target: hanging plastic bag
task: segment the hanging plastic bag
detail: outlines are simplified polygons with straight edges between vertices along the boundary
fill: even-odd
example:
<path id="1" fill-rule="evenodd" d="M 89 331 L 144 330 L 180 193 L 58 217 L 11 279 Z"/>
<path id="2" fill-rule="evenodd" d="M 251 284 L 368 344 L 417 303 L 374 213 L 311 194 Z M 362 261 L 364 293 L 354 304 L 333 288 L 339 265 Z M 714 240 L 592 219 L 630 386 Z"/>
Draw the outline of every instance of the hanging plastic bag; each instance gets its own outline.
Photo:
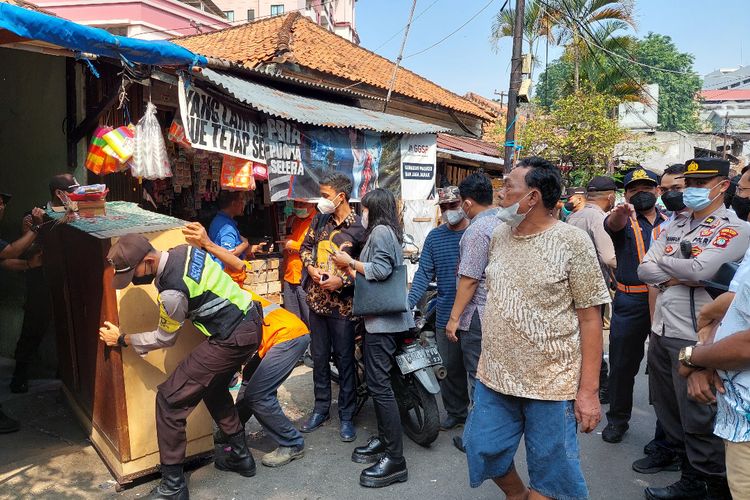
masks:
<path id="1" fill-rule="evenodd" d="M 156 107 L 149 101 L 144 115 L 136 125 L 135 138 L 135 146 L 131 170 L 133 176 L 151 180 L 168 178 L 172 175 L 165 144 L 161 129 L 156 116 Z"/>
<path id="2" fill-rule="evenodd" d="M 251 161 L 227 155 L 223 155 L 220 185 L 222 189 L 229 190 L 254 190 L 256 186 L 253 174 L 253 162 Z"/>
<path id="3" fill-rule="evenodd" d="M 108 133 L 112 131 L 112 128 L 108 126 L 99 126 L 94 132 L 91 142 L 89 146 L 84 166 L 93 173 L 99 175 L 104 175 L 118 171 L 121 164 L 119 160 L 103 138 Z"/>
<path id="4" fill-rule="evenodd" d="M 126 126 L 122 126 L 107 133 L 102 137 L 107 144 L 115 153 L 123 163 L 128 161 L 133 155 L 134 149 L 134 137 L 135 127 L 131 124 Z"/>
<path id="5" fill-rule="evenodd" d="M 176 143 L 184 147 L 192 149 L 192 145 L 191 144 L 186 136 L 185 130 L 181 122 L 178 118 L 175 118 L 171 124 L 168 133 L 168 139 L 172 142 Z"/>

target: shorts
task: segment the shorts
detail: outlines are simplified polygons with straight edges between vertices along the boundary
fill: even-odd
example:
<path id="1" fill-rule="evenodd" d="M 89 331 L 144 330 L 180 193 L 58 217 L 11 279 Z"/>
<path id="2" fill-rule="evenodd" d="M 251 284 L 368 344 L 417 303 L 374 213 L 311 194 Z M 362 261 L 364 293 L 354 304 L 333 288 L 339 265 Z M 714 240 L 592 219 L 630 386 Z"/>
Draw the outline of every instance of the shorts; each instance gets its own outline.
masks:
<path id="1" fill-rule="evenodd" d="M 561 500 L 588 499 L 588 491 L 580 464 L 577 436 L 577 425 L 572 401 L 550 401 L 536 400 L 506 395 L 493 391 L 477 380 L 474 396 L 474 406 L 466 422 L 463 439 L 467 457 L 471 488 L 479 487 L 485 480 L 504 476 L 510 471 L 522 436 L 525 440 L 530 488 L 545 496 Z"/>

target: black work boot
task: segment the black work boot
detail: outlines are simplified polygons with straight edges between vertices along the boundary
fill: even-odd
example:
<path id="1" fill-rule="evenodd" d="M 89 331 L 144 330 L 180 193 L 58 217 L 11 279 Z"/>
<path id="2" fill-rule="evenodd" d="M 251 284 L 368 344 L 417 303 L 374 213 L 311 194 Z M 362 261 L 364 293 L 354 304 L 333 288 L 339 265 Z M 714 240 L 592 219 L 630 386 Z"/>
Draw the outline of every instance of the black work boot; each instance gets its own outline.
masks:
<path id="1" fill-rule="evenodd" d="M 20 362 L 16 362 L 16 364 L 11 382 L 9 387 L 12 393 L 28 393 L 28 363 Z"/>
<path id="2" fill-rule="evenodd" d="M 633 470 L 642 474 L 654 474 L 663 471 L 679 471 L 681 464 L 681 458 L 676 454 L 666 449 L 657 446 L 650 455 L 635 461 L 632 465 Z"/>
<path id="3" fill-rule="evenodd" d="M 224 449 L 224 453 L 215 457 L 215 467 L 220 470 L 236 472 L 245 477 L 251 477 L 255 475 L 256 471 L 256 466 L 252 455 L 247 446 L 244 429 L 236 434 L 228 436 L 228 446 Z"/>
<path id="4" fill-rule="evenodd" d="M 402 457 L 397 459 L 384 455 L 378 462 L 361 472 L 360 479 L 360 485 L 374 488 L 385 487 L 397 482 L 404 482 L 408 480 L 408 473 L 406 465 L 406 460 Z"/>
<path id="5" fill-rule="evenodd" d="M 172 465 L 167 465 L 161 464 L 161 470 L 162 478 L 158 486 L 152 490 L 147 498 L 149 500 L 189 500 L 189 494 L 186 480 L 185 478 L 182 464 Z"/>
<path id="6" fill-rule="evenodd" d="M 351 458 L 353 462 L 362 464 L 378 462 L 385 452 L 386 447 L 384 442 L 378 436 L 372 436 L 365 446 L 356 447 L 352 453 L 352 457 Z"/>
<path id="7" fill-rule="evenodd" d="M 645 489 L 645 497 L 649 500 L 705 500 L 707 493 L 706 483 L 702 480 L 689 476 L 684 476 L 678 481 L 663 488 L 651 487 Z"/>
<path id="8" fill-rule="evenodd" d="M 706 500 L 732 500 L 732 496 L 729 489 L 727 479 L 722 477 L 712 477 L 706 478 L 707 492 Z"/>

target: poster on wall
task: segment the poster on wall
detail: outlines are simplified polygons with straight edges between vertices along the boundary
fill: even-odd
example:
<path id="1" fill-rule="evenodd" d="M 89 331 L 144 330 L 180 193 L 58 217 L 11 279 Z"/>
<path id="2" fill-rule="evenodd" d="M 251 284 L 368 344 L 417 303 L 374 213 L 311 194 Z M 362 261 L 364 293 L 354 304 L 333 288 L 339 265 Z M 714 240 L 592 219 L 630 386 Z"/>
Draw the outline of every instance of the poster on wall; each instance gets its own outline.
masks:
<path id="1" fill-rule="evenodd" d="M 400 155 L 399 136 L 368 131 L 305 126 L 279 119 L 268 118 L 265 123 L 265 141 L 269 180 L 272 201 L 282 201 L 292 199 L 313 199 L 319 197 L 319 182 L 326 172 L 339 171 L 348 176 L 352 182 L 352 190 L 349 194 L 352 201 L 357 201 L 368 192 L 378 187 L 384 187 L 393 191 L 396 196 L 400 196 Z"/>
<path id="2" fill-rule="evenodd" d="M 420 134 L 418 135 L 408 135 L 401 137 L 401 192 L 403 200 L 425 200 L 434 198 L 436 170 L 436 134 Z"/>
<path id="3" fill-rule="evenodd" d="M 193 85 L 185 87 L 183 78 L 180 77 L 178 88 L 180 111 L 187 138 L 193 147 L 266 164 L 264 143 L 260 124 L 255 114 L 227 99 L 218 98 Z"/>

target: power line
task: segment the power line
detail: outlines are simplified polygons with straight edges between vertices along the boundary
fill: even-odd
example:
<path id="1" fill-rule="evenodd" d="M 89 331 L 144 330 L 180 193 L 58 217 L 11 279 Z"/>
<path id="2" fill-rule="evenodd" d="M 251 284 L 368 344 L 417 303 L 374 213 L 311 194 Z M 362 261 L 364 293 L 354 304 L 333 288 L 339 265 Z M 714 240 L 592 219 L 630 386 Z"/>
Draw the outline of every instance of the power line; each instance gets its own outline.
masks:
<path id="1" fill-rule="evenodd" d="M 430 50 L 443 42 L 458 32 L 462 29 L 478 16 L 492 4 L 496 0 L 490 0 L 483 7 L 460 26 L 450 33 L 444 37 L 433 44 L 417 52 L 416 52 L 404 57 L 406 58 L 410 58 L 423 53 Z M 509 0 L 506 0 L 501 10 L 503 10 L 507 4 Z"/>
<path id="2" fill-rule="evenodd" d="M 141 32 L 133 36 L 133 38 L 146 34 L 159 33 L 172 34 L 169 32 L 180 31 L 188 29 L 196 29 L 201 27 L 201 26 L 218 29 L 227 29 L 232 28 L 255 21 L 274 17 L 278 17 L 295 12 L 308 10 L 306 7 L 287 11 L 282 14 L 277 14 L 261 16 L 257 16 L 251 19 L 249 17 L 241 20 L 227 21 L 231 23 L 236 23 L 229 27 L 214 23 L 199 23 L 193 20 L 191 20 L 189 24 L 181 27 L 158 30 L 154 30 Z M 323 0 L 320 4 L 320 6 L 329 5 L 337 0 Z"/>
<path id="3" fill-rule="evenodd" d="M 372 51 L 377 53 L 378 50 L 387 44 L 406 29 L 406 26 L 404 26 L 385 41 L 378 46 Z M 414 17 L 413 21 L 416 21 L 440 0 L 434 0 L 434 1 Z"/>
<path id="4" fill-rule="evenodd" d="M 398 70 L 401 63 L 410 28 L 413 21 L 414 12 L 416 7 L 417 0 L 413 0 L 405 30 L 400 49 L 393 71 L 386 98 L 383 110 L 385 113 L 391 96 L 396 79 Z"/>

